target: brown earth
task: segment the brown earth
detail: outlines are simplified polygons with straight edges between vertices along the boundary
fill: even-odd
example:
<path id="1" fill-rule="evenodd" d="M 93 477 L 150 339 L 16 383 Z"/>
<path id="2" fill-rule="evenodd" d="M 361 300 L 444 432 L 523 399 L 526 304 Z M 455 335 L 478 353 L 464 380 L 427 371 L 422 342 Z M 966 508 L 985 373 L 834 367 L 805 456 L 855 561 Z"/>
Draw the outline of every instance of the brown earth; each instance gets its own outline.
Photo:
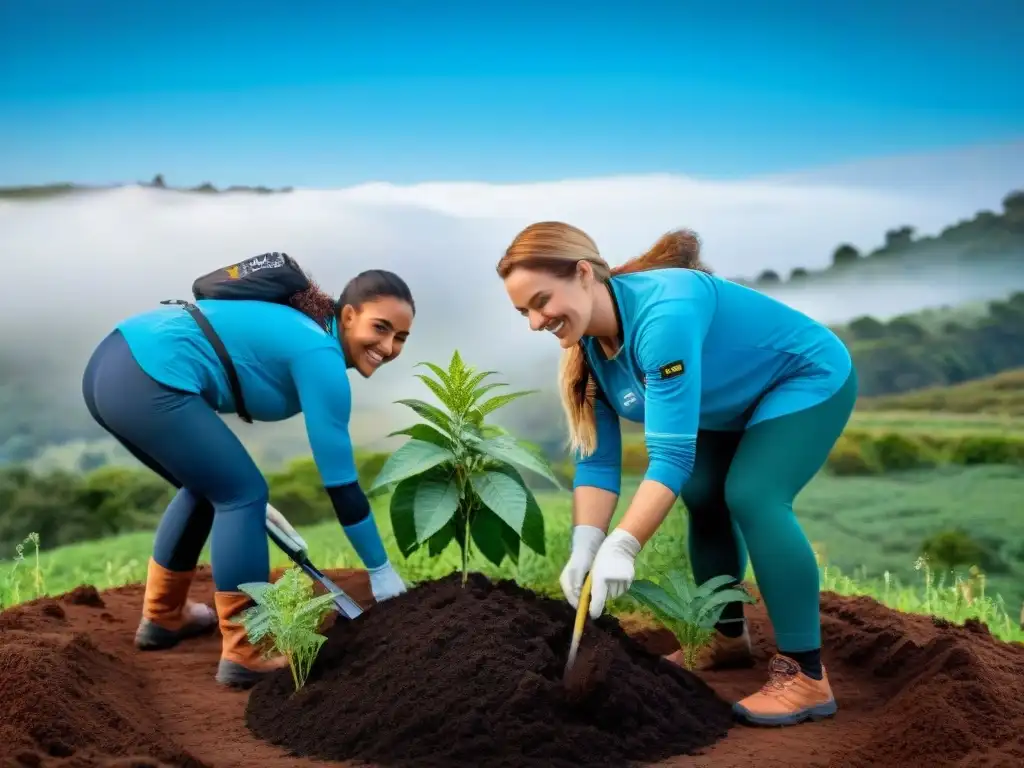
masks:
<path id="1" fill-rule="evenodd" d="M 338 767 L 344 763 L 298 758 L 256 737 L 246 725 L 247 694 L 223 690 L 212 680 L 220 648 L 218 635 L 191 640 L 167 652 L 136 652 L 132 643 L 144 589 L 138 585 L 98 593 L 87 585 L 57 599 L 42 599 L 0 613 L 0 766 L 88 766 L 217 768 Z M 976 622 L 960 628 L 927 618 L 896 613 L 868 598 L 847 598 L 825 593 L 821 601 L 826 664 L 841 709 L 832 721 L 780 729 L 735 727 L 701 755 L 663 759 L 657 766 L 832 768 L 917 765 L 1005 768 L 1024 766 L 1024 645 L 999 642 Z M 759 661 L 755 669 L 704 674 L 702 678 L 728 702 L 754 691 L 763 683 L 773 639 L 762 606 L 749 612 Z M 654 653 L 671 653 L 676 645 L 666 632 L 626 619 L 622 627 Z M 335 573 L 331 576 L 365 606 L 371 601 L 364 572 Z M 207 571 L 199 574 L 192 596 L 212 604 L 212 585 Z M 332 721 L 310 721 L 309 728 L 331 729 Z M 351 701 L 339 702 L 337 710 L 356 711 Z M 678 680 L 685 679 L 663 665 L 654 664 Z"/>

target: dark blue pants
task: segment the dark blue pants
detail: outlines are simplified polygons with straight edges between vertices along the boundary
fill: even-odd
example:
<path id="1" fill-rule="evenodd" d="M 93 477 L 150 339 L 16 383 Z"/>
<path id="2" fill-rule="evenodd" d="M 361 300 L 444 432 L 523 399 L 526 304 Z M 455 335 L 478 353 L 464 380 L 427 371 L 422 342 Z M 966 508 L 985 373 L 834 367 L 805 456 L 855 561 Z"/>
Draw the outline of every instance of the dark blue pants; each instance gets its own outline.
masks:
<path id="1" fill-rule="evenodd" d="M 114 331 L 99 344 L 87 365 L 83 379 L 83 396 L 93 418 L 137 459 L 179 489 L 163 515 L 156 533 L 153 556 L 158 564 L 175 572 L 193 569 L 212 530 L 211 562 L 216 589 L 235 592 L 239 583 L 269 580 L 269 554 L 265 520 L 268 491 L 265 479 L 237 437 L 200 396 L 165 387 L 148 376 L 137 363 L 120 331 Z"/>

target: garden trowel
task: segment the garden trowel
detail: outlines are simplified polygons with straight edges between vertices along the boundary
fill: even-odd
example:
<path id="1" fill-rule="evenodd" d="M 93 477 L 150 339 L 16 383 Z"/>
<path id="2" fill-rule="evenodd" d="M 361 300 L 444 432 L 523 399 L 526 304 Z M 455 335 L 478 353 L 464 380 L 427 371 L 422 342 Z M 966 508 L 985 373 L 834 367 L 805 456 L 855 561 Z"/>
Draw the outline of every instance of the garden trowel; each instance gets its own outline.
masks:
<path id="1" fill-rule="evenodd" d="M 568 676 L 575 662 L 590 605 L 592 578 L 589 572 L 583 583 L 577 609 L 572 637 L 564 675 Z"/>
<path id="2" fill-rule="evenodd" d="M 349 619 L 354 619 L 363 613 L 361 607 L 346 593 L 317 568 L 313 565 L 308 556 L 308 546 L 304 540 L 277 509 L 268 503 L 266 517 L 266 526 L 268 534 L 278 547 L 284 551 L 302 570 L 334 596 L 334 602 L 340 614 Z"/>

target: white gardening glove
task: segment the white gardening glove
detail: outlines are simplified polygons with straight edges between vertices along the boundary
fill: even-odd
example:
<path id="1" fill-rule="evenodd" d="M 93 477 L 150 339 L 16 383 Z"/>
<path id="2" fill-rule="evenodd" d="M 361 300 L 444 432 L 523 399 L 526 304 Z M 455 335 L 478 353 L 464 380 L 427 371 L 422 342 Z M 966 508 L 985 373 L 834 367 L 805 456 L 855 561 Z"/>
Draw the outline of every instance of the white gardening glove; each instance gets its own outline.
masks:
<path id="1" fill-rule="evenodd" d="M 578 525 L 573 528 L 570 548 L 571 555 L 560 576 L 560 584 L 567 601 L 573 608 L 577 607 L 583 583 L 587 574 L 590 570 L 596 554 L 602 542 L 605 538 L 605 532 L 598 527 L 586 525 Z"/>
<path id="2" fill-rule="evenodd" d="M 602 614 L 606 602 L 622 595 L 630 588 L 635 575 L 635 559 L 641 548 L 640 542 L 631 534 L 617 527 L 605 539 L 594 558 L 591 573 L 592 578 L 590 616 L 595 620 Z"/>
<path id="3" fill-rule="evenodd" d="M 374 598 L 378 602 L 394 597 L 407 591 L 406 585 L 390 563 L 386 562 L 385 564 L 375 569 L 368 570 L 371 588 Z"/>

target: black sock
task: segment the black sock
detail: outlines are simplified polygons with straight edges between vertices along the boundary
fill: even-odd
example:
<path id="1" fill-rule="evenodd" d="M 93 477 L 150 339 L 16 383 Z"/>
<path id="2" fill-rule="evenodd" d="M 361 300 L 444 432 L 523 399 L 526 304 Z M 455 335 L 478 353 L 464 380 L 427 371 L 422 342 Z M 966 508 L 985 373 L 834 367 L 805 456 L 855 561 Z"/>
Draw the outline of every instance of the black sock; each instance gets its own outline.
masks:
<path id="1" fill-rule="evenodd" d="M 795 652 L 781 652 L 786 656 L 790 658 L 800 666 L 803 673 L 809 677 L 816 680 L 821 680 L 823 676 L 821 660 L 821 652 L 819 648 L 814 650 Z"/>
<path id="2" fill-rule="evenodd" d="M 742 634 L 745 626 L 743 604 L 738 602 L 734 602 L 726 604 L 715 627 L 716 630 L 726 637 L 733 638 L 739 638 Z"/>

